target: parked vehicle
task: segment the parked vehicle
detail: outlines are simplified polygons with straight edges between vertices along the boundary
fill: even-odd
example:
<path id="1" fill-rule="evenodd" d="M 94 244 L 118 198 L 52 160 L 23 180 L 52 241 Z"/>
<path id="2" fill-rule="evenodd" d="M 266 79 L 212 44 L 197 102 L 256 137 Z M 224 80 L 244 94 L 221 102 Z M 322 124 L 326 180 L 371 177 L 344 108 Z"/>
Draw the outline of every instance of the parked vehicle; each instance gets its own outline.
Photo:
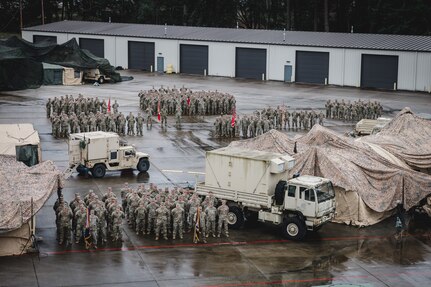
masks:
<path id="1" fill-rule="evenodd" d="M 333 186 L 330 180 L 325 178 L 306 175 L 288 179 L 288 170 L 294 166 L 294 159 L 287 155 L 227 147 L 211 151 L 206 153 L 206 169 L 205 182 L 196 184 L 196 192 L 200 195 L 207 195 L 211 192 L 217 198 L 227 200 L 230 211 L 228 217 L 229 224 L 233 228 L 241 228 L 246 218 L 256 218 L 260 221 L 270 223 L 281 226 L 282 234 L 289 239 L 300 240 L 304 238 L 308 230 L 316 230 L 333 218 L 335 211 L 335 196 Z"/>
<path id="2" fill-rule="evenodd" d="M 79 173 L 85 173 L 90 171 L 93 177 L 97 178 L 101 178 L 105 176 L 106 170 L 110 171 L 114 171 L 130 169 L 136 169 L 142 172 L 146 172 L 150 168 L 149 155 L 145 153 L 136 151 L 135 146 L 125 146 L 120 144 L 120 138 L 118 134 L 110 132 L 96 131 L 97 132 L 80 133 L 70 134 L 68 143 L 69 149 L 69 175 L 76 169 Z"/>

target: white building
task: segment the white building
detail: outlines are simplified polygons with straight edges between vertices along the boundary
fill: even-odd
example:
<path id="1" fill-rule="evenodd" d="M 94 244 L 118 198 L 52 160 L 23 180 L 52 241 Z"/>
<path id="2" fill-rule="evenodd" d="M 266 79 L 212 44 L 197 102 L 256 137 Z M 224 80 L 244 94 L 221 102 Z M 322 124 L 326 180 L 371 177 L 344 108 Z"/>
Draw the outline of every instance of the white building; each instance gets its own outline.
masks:
<path id="1" fill-rule="evenodd" d="M 431 92 L 431 36 L 386 35 L 375 34 L 334 33 L 239 29 L 112 23 L 73 21 L 63 21 L 24 29 L 21 36 L 32 43 L 47 39 L 61 44 L 75 37 L 81 47 L 89 50 L 97 56 L 107 58 L 113 66 L 121 66 L 128 69 L 139 69 L 149 71 L 166 71 L 167 65 L 172 64 L 175 72 L 181 73 L 269 80 L 372 88 L 393 89 Z"/>

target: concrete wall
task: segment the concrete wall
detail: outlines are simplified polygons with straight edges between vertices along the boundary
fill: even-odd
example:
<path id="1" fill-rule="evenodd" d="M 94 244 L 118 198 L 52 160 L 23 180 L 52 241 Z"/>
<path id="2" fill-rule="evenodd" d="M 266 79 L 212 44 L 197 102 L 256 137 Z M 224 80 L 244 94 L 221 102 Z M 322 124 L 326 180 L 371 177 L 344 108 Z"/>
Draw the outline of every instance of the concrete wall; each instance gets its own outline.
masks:
<path id="1" fill-rule="evenodd" d="M 361 77 L 361 60 L 362 54 L 386 55 L 395 55 L 399 56 L 398 77 L 398 85 L 396 89 L 416 91 L 431 91 L 431 53 L 369 50 L 336 48 L 322 48 L 295 46 L 287 46 L 213 42 L 164 39 L 150 39 L 127 37 L 101 36 L 84 35 L 61 33 L 54 33 L 23 31 L 21 36 L 28 41 L 33 42 L 33 34 L 40 35 L 55 35 L 59 44 L 63 43 L 75 37 L 79 43 L 79 38 L 105 39 L 105 56 L 113 66 L 121 66 L 128 69 L 128 41 L 155 42 L 155 48 L 154 71 L 156 71 L 157 57 L 164 57 L 164 71 L 168 64 L 172 64 L 175 72 L 179 72 L 180 58 L 180 44 L 208 45 L 209 52 L 208 75 L 213 76 L 235 77 L 235 52 L 237 47 L 267 49 L 267 61 L 266 78 L 269 80 L 284 81 L 284 65 L 292 65 L 292 81 L 295 82 L 295 61 L 296 51 L 306 51 L 329 52 L 329 75 L 328 84 L 334 85 L 360 87 Z"/>

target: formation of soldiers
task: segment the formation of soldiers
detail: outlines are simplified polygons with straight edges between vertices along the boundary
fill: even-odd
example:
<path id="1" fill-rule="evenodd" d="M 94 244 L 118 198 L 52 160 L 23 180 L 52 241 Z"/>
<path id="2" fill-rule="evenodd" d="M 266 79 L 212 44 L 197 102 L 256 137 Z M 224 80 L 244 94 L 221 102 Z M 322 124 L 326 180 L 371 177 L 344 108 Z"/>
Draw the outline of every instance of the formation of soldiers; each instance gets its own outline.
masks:
<path id="1" fill-rule="evenodd" d="M 134 189 L 126 183 L 121 189 L 121 204 L 110 186 L 101 199 L 91 190 L 83 199 L 77 193 L 69 205 L 61 195 L 53 206 L 56 215 L 57 237 L 59 244 L 71 245 L 74 239 L 76 244 L 85 242 L 88 248 L 89 240 L 94 247 L 105 244 L 109 238 L 114 242 L 122 242 L 122 233 L 123 219 L 126 218 L 129 226 L 139 235 L 149 235 L 154 234 L 156 241 L 162 236 L 166 240 L 170 235 L 174 240 L 178 238 L 183 239 L 184 235 L 194 229 L 198 221 L 201 240 L 205 243 L 208 236 L 218 237 L 222 234 L 229 238 L 227 215 L 229 211 L 226 201 L 222 200 L 220 206 L 218 200 L 211 193 L 203 200 L 192 191 L 179 188 L 168 189 L 170 188 L 161 189 L 151 183 L 147 189 L 143 183 Z"/>
<path id="2" fill-rule="evenodd" d="M 165 115 L 177 115 L 179 113 L 183 116 L 201 116 L 210 115 L 231 114 L 235 108 L 236 104 L 236 101 L 233 95 L 216 91 L 193 91 L 187 88 L 183 87 L 179 89 L 175 88 L 162 87 L 157 90 L 153 88 L 139 93 L 140 101 L 140 108 L 148 114 L 156 115 L 160 112 L 163 118 L 162 110 Z"/>
<path id="3" fill-rule="evenodd" d="M 71 133 L 99 131 L 115 132 L 121 135 L 139 136 L 143 135 L 144 118 L 140 113 L 136 116 L 130 112 L 127 116 L 118 111 L 119 105 L 116 99 L 112 106 L 112 112 L 108 112 L 108 106 L 105 100 L 99 101 L 98 97 L 94 98 L 87 98 L 80 94 L 75 100 L 72 95 L 59 98 L 55 97 L 54 100 L 49 99 L 46 105 L 47 117 L 51 120 L 52 126 L 52 133 L 55 138 L 65 138 Z M 147 119 L 147 128 L 152 128 L 152 121 Z"/>
<path id="4" fill-rule="evenodd" d="M 54 206 L 54 210 L 56 214 L 57 238 L 60 244 L 71 245 L 73 238 L 77 244 L 85 242 L 88 249 L 90 242 L 96 249 L 98 244 L 106 244 L 109 235 L 112 241 L 117 242 L 122 242 L 122 225 L 124 214 L 122 207 L 117 201 L 116 196 L 110 187 L 101 200 L 91 189 L 83 200 L 79 194 L 75 194 L 75 198 L 68 204 L 61 195 L 57 200 Z"/>
<path id="5" fill-rule="evenodd" d="M 217 118 L 214 124 L 214 137 L 237 137 L 250 138 L 255 137 L 267 132 L 272 129 L 283 130 L 288 130 L 292 129 L 296 130 L 300 129 L 307 130 L 311 129 L 317 123 L 323 126 L 325 117 L 322 111 L 318 112 L 313 110 L 309 111 L 289 111 L 285 106 L 279 106 L 276 108 L 269 107 L 259 111 L 257 110 L 251 115 L 245 115 L 235 119 L 234 127 L 232 127 L 231 122 L 232 117 L 228 116 L 221 116 Z"/>
<path id="6" fill-rule="evenodd" d="M 171 236 L 174 240 L 177 238 L 183 239 L 184 234 L 189 232 L 196 226 L 196 222 L 200 223 L 199 231 L 203 242 L 206 242 L 207 236 L 219 237 L 223 232 L 226 237 L 229 237 L 227 219 L 229 208 L 223 199 L 220 206 L 218 200 L 211 193 L 202 201 L 200 197 L 192 191 L 175 187 L 172 189 L 167 188 L 162 189 L 151 183 L 147 188 L 143 183 L 134 189 L 126 183 L 121 190 L 122 205 L 125 212 L 128 224 L 135 231 L 137 235 L 151 235 L 152 233 L 157 241 L 161 236 L 166 240 Z M 201 212 L 197 212 L 199 208 Z"/>
<path id="7" fill-rule="evenodd" d="M 326 113 L 326 118 L 331 119 L 336 119 L 346 121 L 358 121 L 362 119 L 376 119 L 382 115 L 383 108 L 380 102 L 376 101 L 373 102 L 369 101 L 367 102 L 359 100 L 351 103 L 349 99 L 346 103 L 343 98 L 339 103 L 338 100 L 333 101 L 329 100 L 325 103 Z"/>

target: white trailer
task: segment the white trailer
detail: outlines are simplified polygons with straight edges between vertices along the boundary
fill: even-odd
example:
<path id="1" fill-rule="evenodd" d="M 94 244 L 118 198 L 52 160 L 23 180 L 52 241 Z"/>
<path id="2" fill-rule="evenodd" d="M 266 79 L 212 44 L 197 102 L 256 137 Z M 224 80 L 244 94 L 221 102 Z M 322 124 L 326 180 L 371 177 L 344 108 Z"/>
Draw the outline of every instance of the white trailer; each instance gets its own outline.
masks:
<path id="1" fill-rule="evenodd" d="M 70 134 L 68 143 L 69 147 L 69 173 L 75 169 L 80 173 L 85 173 L 89 170 L 95 178 L 99 178 L 105 175 L 106 170 L 116 170 L 137 169 L 144 172 L 148 170 L 150 166 L 149 159 L 149 155 L 141 152 L 137 152 L 134 146 L 122 146 L 120 143 L 120 138 L 118 134 L 110 132 L 95 131 L 97 132 L 80 133 Z"/>
<path id="2" fill-rule="evenodd" d="M 200 195 L 206 195 L 211 192 L 218 198 L 227 200 L 230 209 L 229 216 L 229 223 L 232 228 L 238 228 L 242 226 L 246 217 L 254 217 L 263 222 L 269 222 L 282 226 L 283 235 L 290 239 L 301 240 L 305 235 L 307 230 L 315 230 L 333 218 L 335 210 L 334 193 L 331 181 L 324 178 L 312 176 L 301 176 L 288 180 L 288 171 L 295 163 L 292 157 L 282 154 L 228 147 L 206 152 L 206 169 L 205 182 L 196 184 L 196 192 Z"/>

